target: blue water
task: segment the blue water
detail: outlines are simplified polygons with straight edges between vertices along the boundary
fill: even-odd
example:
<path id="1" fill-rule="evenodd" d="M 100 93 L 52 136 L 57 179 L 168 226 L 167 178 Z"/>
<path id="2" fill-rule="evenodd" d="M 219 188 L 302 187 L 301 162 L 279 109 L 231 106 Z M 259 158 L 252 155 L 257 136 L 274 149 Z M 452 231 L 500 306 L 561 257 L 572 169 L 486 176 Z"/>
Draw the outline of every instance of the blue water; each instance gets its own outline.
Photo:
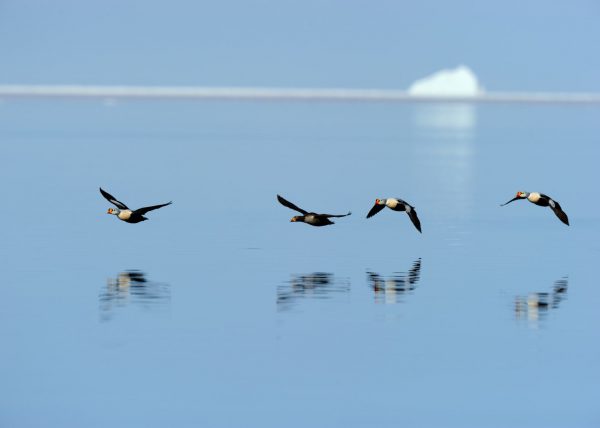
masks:
<path id="1" fill-rule="evenodd" d="M 5 101 L 0 103 L 0 177 L 2 184 L 0 338 L 0 427 L 210 426 L 479 427 L 582 427 L 599 425 L 600 357 L 598 262 L 600 254 L 598 171 L 600 123 L 595 107 L 490 105 L 480 106 L 309 103 Z M 105 214 L 110 205 L 98 192 L 99 185 L 133 208 L 172 201 L 173 205 L 148 213 L 149 221 L 131 226 Z M 309 210 L 352 215 L 322 229 L 288 222 L 295 213 L 276 202 L 276 193 Z M 419 235 L 406 215 L 386 209 L 369 220 L 364 218 L 377 197 L 401 197 L 416 207 L 424 230 Z M 572 226 L 564 226 L 550 210 L 521 201 L 499 208 L 518 191 L 543 191 L 560 202 Z"/>

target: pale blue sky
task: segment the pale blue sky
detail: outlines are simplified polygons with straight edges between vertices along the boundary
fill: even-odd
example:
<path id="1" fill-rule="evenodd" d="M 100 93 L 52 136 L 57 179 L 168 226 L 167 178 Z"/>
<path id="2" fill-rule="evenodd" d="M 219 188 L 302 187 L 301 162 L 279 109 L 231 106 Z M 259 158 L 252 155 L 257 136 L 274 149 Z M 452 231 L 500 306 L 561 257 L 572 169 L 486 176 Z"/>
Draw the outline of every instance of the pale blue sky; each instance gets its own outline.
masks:
<path id="1" fill-rule="evenodd" d="M 600 33 L 600 5 L 592 0 L 561 2 L 511 0 L 497 3 L 470 1 L 380 1 L 376 2 L 332 0 L 276 1 L 171 1 L 167 2 L 119 1 L 86 2 L 62 0 L 50 2 L 9 0 L 0 3 L 0 83 L 49 83 L 175 85 L 232 85 L 405 88 L 414 80 L 441 68 L 465 64 L 471 66 L 488 90 L 600 91 L 600 57 L 596 54 Z"/>

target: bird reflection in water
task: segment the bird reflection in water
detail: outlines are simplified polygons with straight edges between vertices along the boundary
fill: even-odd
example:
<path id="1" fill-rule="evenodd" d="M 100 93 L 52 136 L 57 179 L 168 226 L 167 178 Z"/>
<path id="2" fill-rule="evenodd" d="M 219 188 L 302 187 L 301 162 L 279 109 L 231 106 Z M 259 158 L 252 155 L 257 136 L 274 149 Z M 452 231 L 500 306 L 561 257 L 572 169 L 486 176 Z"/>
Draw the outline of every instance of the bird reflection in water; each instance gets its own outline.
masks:
<path id="1" fill-rule="evenodd" d="M 305 299 L 325 299 L 330 298 L 337 294 L 346 293 L 350 290 L 350 284 L 348 280 L 342 280 L 336 279 L 332 273 L 318 272 L 308 274 L 292 275 L 291 280 L 284 285 L 280 285 L 277 290 L 277 305 L 279 310 L 285 310 L 290 308 L 300 300 Z"/>
<path id="2" fill-rule="evenodd" d="M 541 319 L 545 318 L 549 309 L 557 309 L 562 301 L 566 299 L 566 295 L 568 286 L 568 277 L 556 281 L 551 292 L 533 292 L 526 296 L 515 296 L 515 315 L 517 320 L 527 319 L 530 323 L 536 323 Z"/>
<path id="3" fill-rule="evenodd" d="M 168 284 L 150 281 L 146 277 L 145 273 L 138 270 L 128 270 L 118 274 L 116 278 L 109 278 L 105 287 L 101 292 L 99 296 L 101 320 L 105 321 L 110 320 L 118 309 L 126 307 L 130 304 L 136 305 L 146 309 L 170 302 L 170 289 Z"/>
<path id="4" fill-rule="evenodd" d="M 385 278 L 378 274 L 373 272 L 367 272 L 367 278 L 369 285 L 373 290 L 375 294 L 375 303 L 398 303 L 400 296 L 411 293 L 417 286 L 420 278 L 421 262 L 421 257 L 413 263 L 412 268 L 407 272 L 394 272 L 390 277 Z"/>

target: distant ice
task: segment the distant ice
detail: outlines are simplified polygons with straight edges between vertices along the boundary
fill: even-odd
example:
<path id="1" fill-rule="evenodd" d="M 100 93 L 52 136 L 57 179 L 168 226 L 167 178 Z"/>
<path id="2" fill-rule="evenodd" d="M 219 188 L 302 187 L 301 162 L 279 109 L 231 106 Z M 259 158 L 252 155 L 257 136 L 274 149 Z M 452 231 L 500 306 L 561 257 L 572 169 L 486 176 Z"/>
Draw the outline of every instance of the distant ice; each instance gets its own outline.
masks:
<path id="1" fill-rule="evenodd" d="M 443 69 L 416 81 L 408 89 L 408 94 L 415 97 L 424 96 L 434 96 L 442 98 L 446 96 L 473 97 L 482 95 L 484 91 L 475 74 L 469 67 L 461 65 L 453 69 Z M 444 130 L 462 134 L 465 130 L 468 134 L 476 125 L 476 111 L 474 105 L 467 103 L 450 104 L 442 103 L 441 104 L 423 105 L 416 106 L 414 122 L 420 128 Z"/>
<path id="2" fill-rule="evenodd" d="M 453 69 L 443 69 L 416 81 L 408 88 L 408 94 L 416 96 L 423 95 L 434 96 L 442 96 L 446 95 L 451 96 L 476 96 L 484 93 L 484 89 L 479 83 L 478 79 L 474 72 L 467 66 L 461 65 Z"/>

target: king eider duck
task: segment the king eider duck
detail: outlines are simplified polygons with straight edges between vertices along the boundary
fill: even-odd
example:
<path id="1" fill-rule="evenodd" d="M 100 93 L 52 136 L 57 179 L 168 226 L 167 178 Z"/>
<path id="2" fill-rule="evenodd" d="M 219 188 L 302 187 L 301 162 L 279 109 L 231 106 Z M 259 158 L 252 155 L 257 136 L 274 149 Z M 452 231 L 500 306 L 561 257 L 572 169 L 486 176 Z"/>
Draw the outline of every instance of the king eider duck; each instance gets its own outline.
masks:
<path id="1" fill-rule="evenodd" d="M 405 211 L 418 231 L 422 234 L 420 221 L 418 218 L 415 208 L 406 202 L 400 199 L 396 198 L 388 198 L 386 199 L 376 199 L 375 204 L 369 212 L 365 218 L 369 218 L 373 216 L 385 208 L 386 206 L 391 209 L 395 211 Z"/>
<path id="2" fill-rule="evenodd" d="M 171 204 L 173 202 L 170 202 L 163 204 L 145 207 L 134 210 L 129 209 L 125 204 L 119 201 L 101 188 L 99 189 L 101 193 L 110 203 L 114 204 L 118 208 L 109 208 L 106 214 L 112 214 L 117 216 L 121 220 L 130 223 L 138 223 L 149 219 L 143 216 L 148 212 Z"/>
<path id="3" fill-rule="evenodd" d="M 514 198 L 503 204 L 500 206 L 504 206 L 516 200 L 522 199 L 526 199 L 535 204 L 539 206 L 547 207 L 548 206 L 552 209 L 555 214 L 564 224 L 569 225 L 568 215 L 563 211 L 559 203 L 555 201 L 548 196 L 540 193 L 534 192 L 521 192 L 519 191 Z"/>
<path id="4" fill-rule="evenodd" d="M 288 201 L 279 195 L 277 195 L 278 201 L 283 205 L 302 214 L 301 216 L 295 216 L 291 218 L 290 222 L 303 222 L 313 226 L 324 226 L 334 224 L 334 222 L 330 221 L 329 218 L 343 217 L 351 215 L 351 211 L 343 215 L 322 214 L 318 214 L 313 212 L 308 212 L 298 207 L 292 203 Z"/>

